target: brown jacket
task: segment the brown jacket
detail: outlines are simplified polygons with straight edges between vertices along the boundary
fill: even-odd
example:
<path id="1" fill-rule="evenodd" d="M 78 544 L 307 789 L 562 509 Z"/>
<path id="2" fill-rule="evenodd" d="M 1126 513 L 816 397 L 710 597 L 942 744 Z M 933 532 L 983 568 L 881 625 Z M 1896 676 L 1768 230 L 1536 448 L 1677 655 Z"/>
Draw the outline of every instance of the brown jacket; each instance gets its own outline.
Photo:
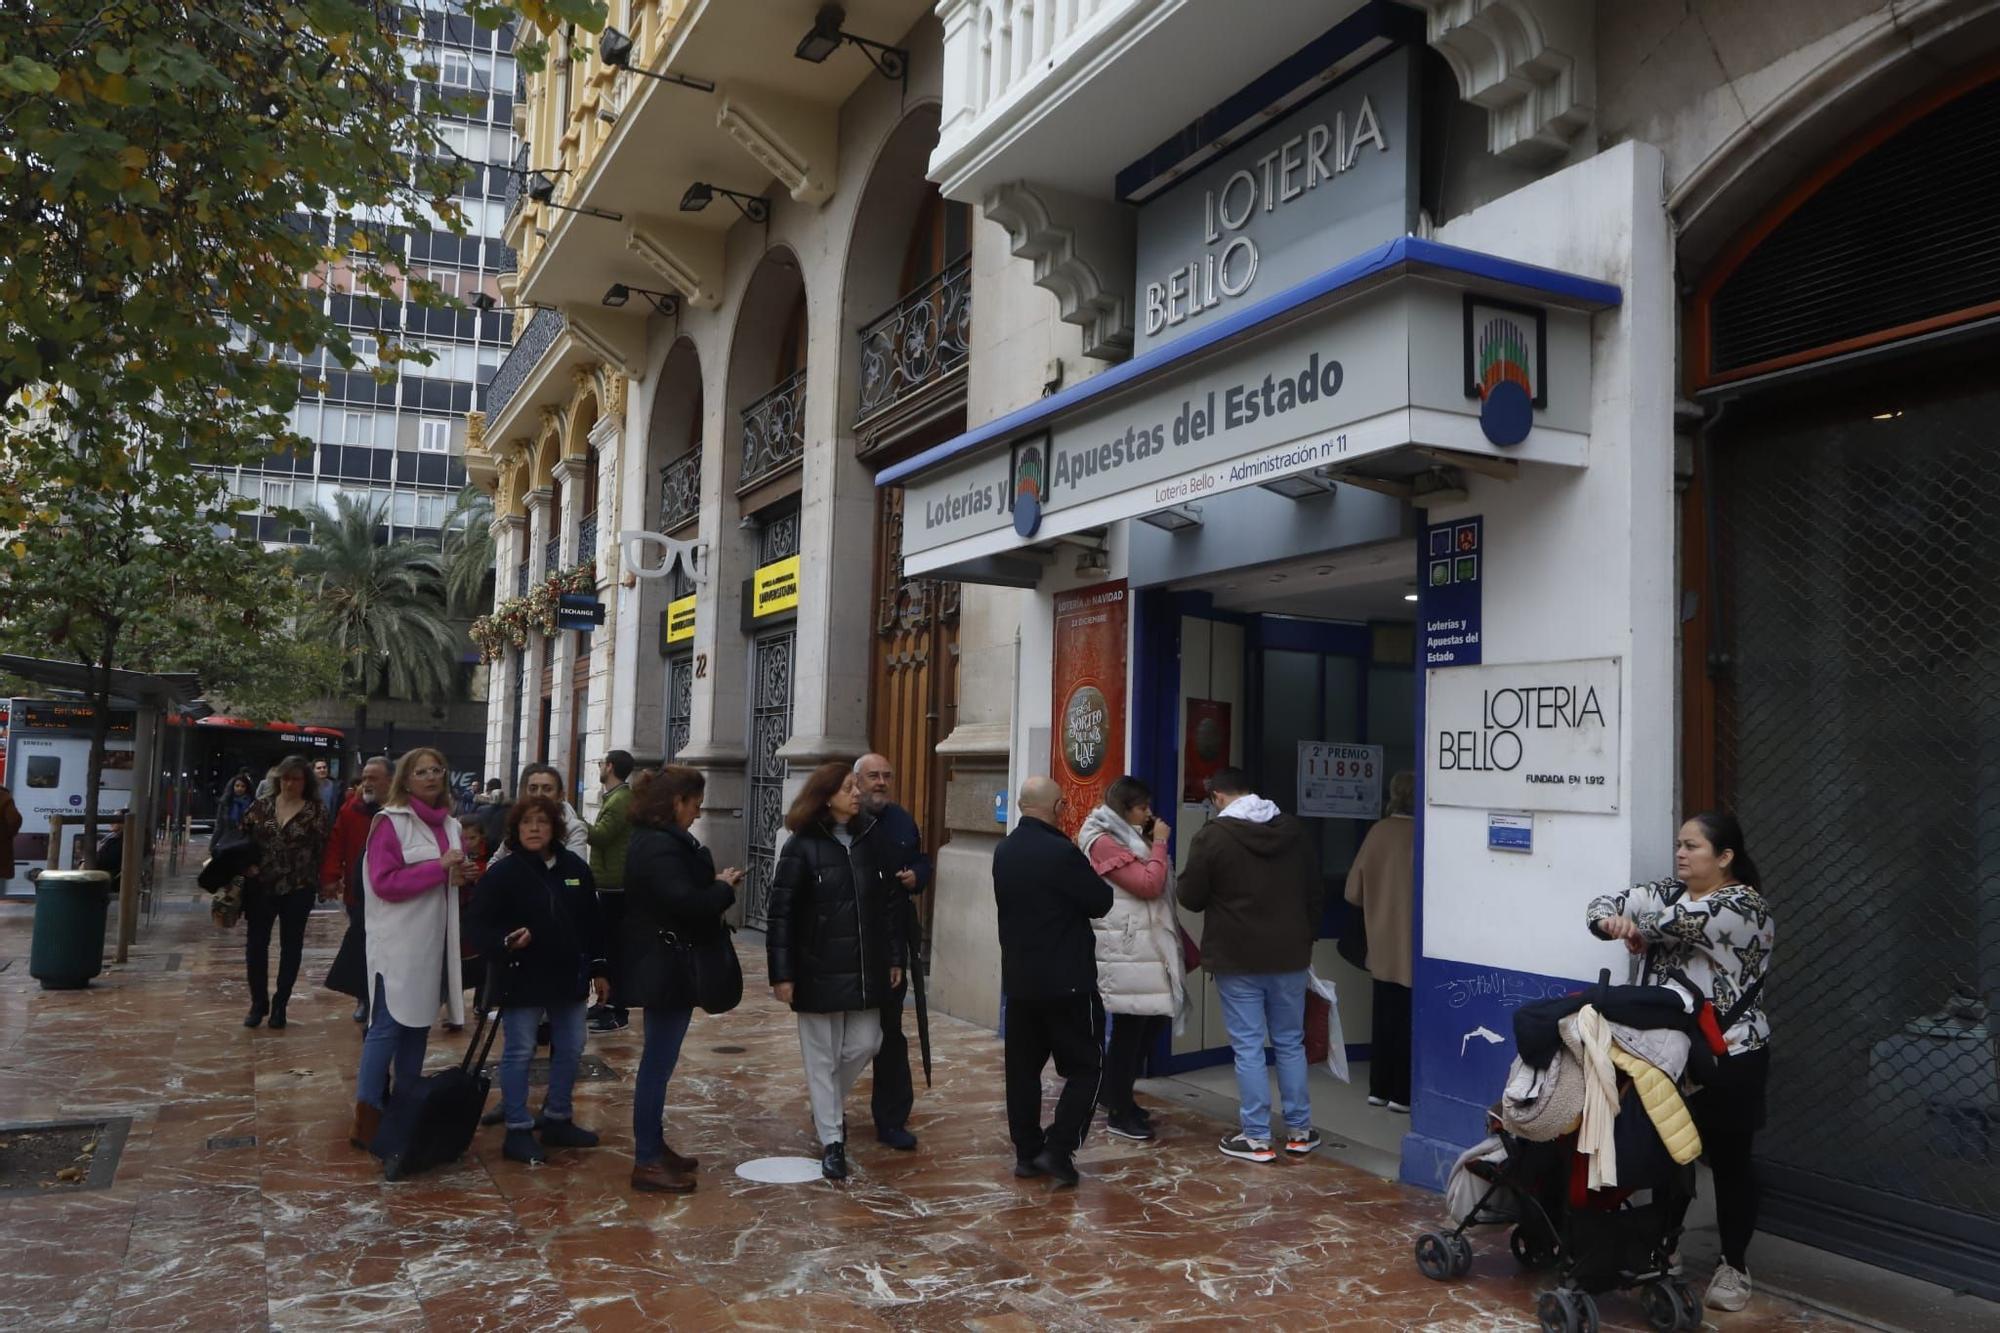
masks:
<path id="1" fill-rule="evenodd" d="M 15 874 L 14 843 L 23 821 L 21 814 L 10 792 L 4 787 L 0 787 L 0 879 L 12 878 Z"/>
<path id="2" fill-rule="evenodd" d="M 1264 823 L 1236 818 L 1213 818 L 1196 834 L 1179 877 L 1177 891 L 1182 907 L 1206 915 L 1200 944 L 1203 964 L 1212 974 L 1298 972 L 1310 966 L 1313 944 L 1319 932 L 1324 893 L 1316 842 L 1298 820 L 1281 813 Z"/>
<path id="3" fill-rule="evenodd" d="M 1362 843 L 1346 881 L 1345 901 L 1362 909 L 1367 935 L 1367 970 L 1376 980 L 1405 987 L 1412 985 L 1414 869 L 1414 820 L 1407 816 L 1389 816 L 1373 826 Z"/>

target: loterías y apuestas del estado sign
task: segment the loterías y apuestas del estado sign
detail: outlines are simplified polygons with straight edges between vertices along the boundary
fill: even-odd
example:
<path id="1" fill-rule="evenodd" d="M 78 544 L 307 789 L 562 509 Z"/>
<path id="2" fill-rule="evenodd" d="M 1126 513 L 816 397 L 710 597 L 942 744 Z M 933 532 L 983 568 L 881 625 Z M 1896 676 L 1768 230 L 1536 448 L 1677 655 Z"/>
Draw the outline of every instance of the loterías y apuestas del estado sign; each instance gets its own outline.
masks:
<path id="1" fill-rule="evenodd" d="M 1616 813 L 1620 795 L 1620 658 L 1600 658 L 1558 662 L 1464 667 L 1430 671 L 1426 720 L 1426 788 L 1429 804 L 1501 810 Z"/>

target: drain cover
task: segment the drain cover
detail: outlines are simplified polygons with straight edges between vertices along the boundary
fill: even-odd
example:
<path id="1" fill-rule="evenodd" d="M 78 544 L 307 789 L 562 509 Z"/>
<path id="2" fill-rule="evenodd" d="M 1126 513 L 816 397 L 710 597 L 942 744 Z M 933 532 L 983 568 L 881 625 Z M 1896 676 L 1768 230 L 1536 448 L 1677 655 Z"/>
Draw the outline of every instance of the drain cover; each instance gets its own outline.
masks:
<path id="1" fill-rule="evenodd" d="M 733 1055 L 747 1053 L 747 1048 L 736 1045 L 720 1045 L 712 1048 L 712 1053 Z"/>
<path id="2" fill-rule="evenodd" d="M 256 1135 L 240 1135 L 238 1136 L 217 1136 L 206 1139 L 206 1147 L 211 1150 L 226 1150 L 253 1147 L 257 1145 Z"/>
<path id="3" fill-rule="evenodd" d="M 758 1183 L 795 1184 L 819 1180 L 822 1176 L 820 1163 L 815 1159 L 788 1156 L 754 1159 L 737 1166 L 735 1174 L 740 1178 Z"/>

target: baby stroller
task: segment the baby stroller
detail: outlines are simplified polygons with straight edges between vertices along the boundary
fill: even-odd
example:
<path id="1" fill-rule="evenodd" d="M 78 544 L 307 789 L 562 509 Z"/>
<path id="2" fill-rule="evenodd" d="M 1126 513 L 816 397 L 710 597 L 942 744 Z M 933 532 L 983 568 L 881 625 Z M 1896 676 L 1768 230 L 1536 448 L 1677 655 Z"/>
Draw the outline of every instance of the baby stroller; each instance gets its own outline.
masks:
<path id="1" fill-rule="evenodd" d="M 1468 1163 L 1468 1169 L 1486 1185 L 1476 1202 L 1452 1231 L 1425 1231 L 1415 1242 L 1416 1265 L 1425 1276 L 1441 1282 L 1466 1275 L 1474 1254 L 1467 1232 L 1475 1226 L 1512 1224 L 1508 1244 L 1517 1262 L 1528 1271 L 1555 1270 L 1558 1285 L 1540 1296 L 1536 1311 L 1546 1333 L 1595 1333 L 1600 1326 L 1595 1296 L 1606 1291 L 1636 1289 L 1650 1326 L 1662 1330 L 1701 1328 L 1700 1304 L 1688 1285 L 1669 1271 L 1693 1185 L 1693 1167 L 1675 1165 L 1663 1154 L 1641 1166 L 1621 1152 L 1619 1188 L 1588 1190 L 1588 1160 L 1577 1152 L 1575 1133 L 1547 1142 L 1530 1142 L 1505 1131 L 1494 1114 L 1488 1128 L 1499 1141 L 1504 1155 Z M 1625 1104 L 1620 1111 L 1621 1130 L 1629 1120 L 1659 1141 L 1640 1109 Z"/>
<path id="2" fill-rule="evenodd" d="M 1651 1327 L 1662 1330 L 1701 1328 L 1700 1303 L 1688 1285 L 1670 1271 L 1694 1185 L 1694 1165 L 1683 1144 L 1684 1163 L 1677 1162 L 1641 1102 L 1639 1089 L 1621 1072 L 1615 1130 L 1618 1186 L 1589 1189 L 1589 1158 L 1579 1151 L 1575 1130 L 1544 1141 L 1526 1139 L 1508 1129 L 1497 1106 L 1488 1113 L 1489 1140 L 1460 1162 L 1473 1188 L 1462 1195 L 1453 1230 L 1424 1232 L 1414 1244 L 1417 1267 L 1437 1282 L 1464 1276 L 1470 1269 L 1474 1250 L 1466 1233 L 1475 1226 L 1511 1224 L 1510 1248 L 1519 1265 L 1531 1271 L 1554 1270 L 1557 1285 L 1540 1296 L 1536 1307 L 1541 1328 L 1549 1333 L 1595 1333 L 1600 1325 L 1595 1296 L 1612 1290 L 1635 1290 Z M 1605 995 L 1608 978 L 1600 978 L 1597 996 Z"/>

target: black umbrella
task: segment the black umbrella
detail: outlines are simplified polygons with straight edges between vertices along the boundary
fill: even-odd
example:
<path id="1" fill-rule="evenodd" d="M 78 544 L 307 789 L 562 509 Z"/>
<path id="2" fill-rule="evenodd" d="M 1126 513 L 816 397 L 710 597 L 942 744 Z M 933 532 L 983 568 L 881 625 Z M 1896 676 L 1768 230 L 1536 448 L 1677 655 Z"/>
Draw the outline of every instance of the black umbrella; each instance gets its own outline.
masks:
<path id="1" fill-rule="evenodd" d="M 932 1087 L 932 1052 L 921 943 L 921 927 L 915 906 L 913 902 L 909 906 L 909 965 L 907 969 L 916 1003 L 917 1023 L 922 1063 L 927 1088 Z"/>
<path id="2" fill-rule="evenodd" d="M 255 841 L 247 834 L 231 829 L 212 844 L 210 857 L 198 871 L 197 884 L 205 891 L 216 892 L 257 864 L 259 849 Z"/>

